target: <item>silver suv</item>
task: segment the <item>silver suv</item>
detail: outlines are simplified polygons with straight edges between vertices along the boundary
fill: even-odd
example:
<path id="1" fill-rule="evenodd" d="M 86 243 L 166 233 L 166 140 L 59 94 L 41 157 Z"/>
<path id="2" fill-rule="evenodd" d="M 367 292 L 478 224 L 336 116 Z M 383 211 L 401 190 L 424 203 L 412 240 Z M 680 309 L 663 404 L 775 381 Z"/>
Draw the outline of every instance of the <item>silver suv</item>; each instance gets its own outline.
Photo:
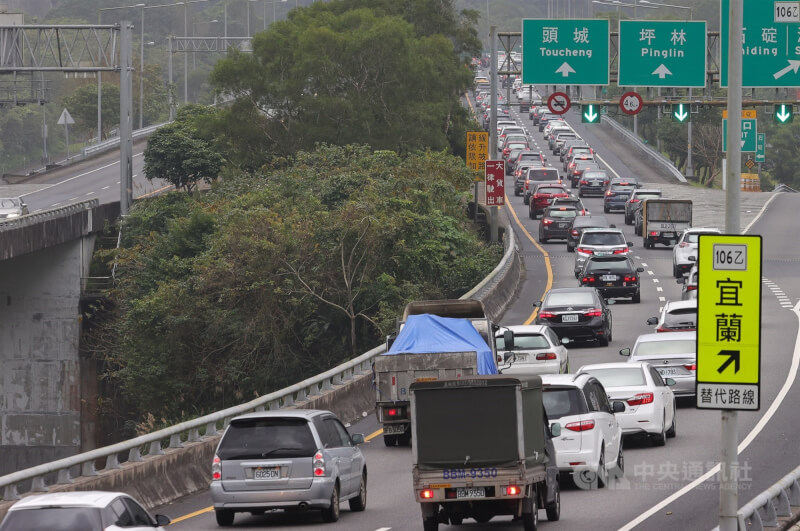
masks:
<path id="1" fill-rule="evenodd" d="M 236 511 L 257 514 L 276 509 L 307 511 L 313 509 L 321 510 L 324 522 L 337 522 L 340 514 L 339 503 L 348 499 L 351 511 L 363 511 L 366 505 L 367 487 L 367 470 L 364 457 L 357 445 L 365 441 L 362 434 L 351 435 L 332 412 L 320 410 L 297 410 L 253 413 L 233 418 L 218 444 L 212 464 L 212 481 L 210 489 L 217 522 L 221 526 L 232 525 Z"/>
<path id="2" fill-rule="evenodd" d="M 593 256 L 598 256 L 627 255 L 633 242 L 626 242 L 624 234 L 620 229 L 610 228 L 587 228 L 582 233 L 579 241 L 575 249 L 575 253 L 574 276 L 578 278 L 588 257 Z"/>

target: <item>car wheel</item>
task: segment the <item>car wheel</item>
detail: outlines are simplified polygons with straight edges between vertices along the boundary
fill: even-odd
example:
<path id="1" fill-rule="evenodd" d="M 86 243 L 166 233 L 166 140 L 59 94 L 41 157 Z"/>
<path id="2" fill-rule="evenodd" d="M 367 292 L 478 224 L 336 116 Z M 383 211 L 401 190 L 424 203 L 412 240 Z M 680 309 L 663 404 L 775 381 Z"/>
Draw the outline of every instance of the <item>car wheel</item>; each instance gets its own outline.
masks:
<path id="1" fill-rule="evenodd" d="M 529 513 L 523 512 L 522 515 L 523 531 L 536 531 L 538 524 L 538 513 L 537 494 L 534 492 L 530 498 L 528 504 L 531 510 Z"/>
<path id="2" fill-rule="evenodd" d="M 665 420 L 666 416 L 664 411 L 662 422 L 661 433 L 651 435 L 651 439 L 653 446 L 664 446 L 666 443 L 666 431 Z"/>
<path id="3" fill-rule="evenodd" d="M 229 526 L 233 524 L 235 515 L 234 511 L 228 510 L 216 510 L 215 513 L 217 524 L 220 526 Z"/>
<path id="4" fill-rule="evenodd" d="M 439 524 L 438 519 L 438 515 L 433 517 L 423 518 L 423 531 L 438 531 Z"/>
<path id="5" fill-rule="evenodd" d="M 584 196 L 583 192 L 579 190 L 578 194 L 579 198 L 583 198 Z"/>
<path id="6" fill-rule="evenodd" d="M 548 242 L 548 238 L 545 238 L 540 235 L 539 238 L 539 242 L 542 243 L 546 243 Z"/>
<path id="7" fill-rule="evenodd" d="M 609 345 L 610 339 L 608 336 L 603 336 L 598 338 L 599 345 L 605 347 Z"/>
<path id="8" fill-rule="evenodd" d="M 566 249 L 568 253 L 570 252 L 574 252 L 574 248 L 573 248 L 568 244 L 567 243 Z"/>
<path id="9" fill-rule="evenodd" d="M 367 499 L 367 474 L 365 470 L 362 474 L 358 497 L 348 499 L 349 506 L 351 511 L 356 512 L 360 512 L 365 510 Z"/>
<path id="10" fill-rule="evenodd" d="M 492 518 L 492 515 L 482 514 L 478 513 L 480 514 L 473 515 L 473 519 L 479 523 L 485 523 L 489 522 Z"/>
<path id="11" fill-rule="evenodd" d="M 450 525 L 462 525 L 463 521 L 463 516 L 458 515 L 460 516 L 450 516 L 449 519 Z"/>
<path id="12" fill-rule="evenodd" d="M 529 219 L 536 219 L 535 215 L 534 214 L 532 209 L 529 209 Z"/>
<path id="13" fill-rule="evenodd" d="M 520 196 L 521 194 L 517 191 L 515 189 L 515 196 Z"/>
<path id="14" fill-rule="evenodd" d="M 673 274 L 674 278 L 680 278 L 681 275 L 678 267 L 677 264 L 673 263 Z"/>
<path id="15" fill-rule="evenodd" d="M 677 411 L 675 402 L 673 402 L 673 418 L 672 423 L 669 429 L 667 430 L 666 435 L 669 438 L 674 438 L 677 433 L 677 425 L 676 427 L 677 419 Z"/>
<path id="16" fill-rule="evenodd" d="M 524 195 L 523 201 L 524 205 L 528 205 L 529 204 L 529 200 L 527 194 L 525 197 Z"/>
<path id="17" fill-rule="evenodd" d="M 392 447 L 397 445 L 397 441 L 398 439 L 396 435 L 388 435 L 384 434 L 383 437 L 384 442 L 386 447 Z"/>
<path id="18" fill-rule="evenodd" d="M 610 213 L 610 209 L 604 206 L 604 213 Z"/>
<path id="19" fill-rule="evenodd" d="M 640 292 L 638 289 L 633 296 L 632 298 L 632 302 L 635 303 L 640 303 Z"/>
<path id="20" fill-rule="evenodd" d="M 409 425 L 407 431 L 400 435 L 398 435 L 398 446 L 411 446 L 411 439 L 412 435 L 410 430 L 411 428 Z"/>
<path id="21" fill-rule="evenodd" d="M 331 497 L 331 502 L 329 507 L 321 511 L 323 521 L 330 523 L 338 521 L 340 513 L 339 484 L 336 482 Z"/>
<path id="22" fill-rule="evenodd" d="M 632 225 L 631 219 L 629 217 L 626 212 L 624 219 L 624 223 L 627 225 Z"/>
<path id="23" fill-rule="evenodd" d="M 620 444 L 617 460 L 617 463 L 615 469 L 615 477 L 621 478 L 624 477 L 625 462 L 624 461 L 623 445 L 621 441 Z"/>
<path id="24" fill-rule="evenodd" d="M 548 521 L 558 521 L 560 518 L 561 503 L 560 500 L 560 487 L 557 481 L 555 487 L 555 493 L 554 500 L 546 505 L 546 514 Z"/>

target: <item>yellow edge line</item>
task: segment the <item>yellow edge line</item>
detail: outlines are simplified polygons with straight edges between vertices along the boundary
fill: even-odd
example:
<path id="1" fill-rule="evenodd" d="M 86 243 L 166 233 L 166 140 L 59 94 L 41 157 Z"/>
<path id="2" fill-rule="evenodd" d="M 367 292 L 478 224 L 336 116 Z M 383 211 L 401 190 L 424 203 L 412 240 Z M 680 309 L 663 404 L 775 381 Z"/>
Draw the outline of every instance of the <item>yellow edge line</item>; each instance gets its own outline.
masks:
<path id="1" fill-rule="evenodd" d="M 183 516 L 176 518 L 171 520 L 171 524 L 175 524 L 188 519 L 213 511 L 213 505 L 205 508 Z"/>
<path id="2" fill-rule="evenodd" d="M 173 188 L 173 186 L 172 185 L 168 185 L 156 190 L 137 196 L 137 199 L 141 198 L 145 198 L 159 193 L 166 190 Z"/>
<path id="3" fill-rule="evenodd" d="M 541 252 L 544 258 L 547 274 L 547 281 L 546 286 L 541 298 L 543 300 L 547 292 L 552 288 L 553 280 L 553 273 L 551 264 L 549 254 L 544 248 L 540 246 L 529 232 L 525 228 L 516 213 L 514 209 L 509 206 L 510 202 L 508 197 L 506 194 L 505 199 L 507 210 L 514 219 L 517 225 L 534 246 Z M 538 312 L 538 308 L 535 308 L 527 320 L 523 324 L 528 325 L 532 323 Z"/>
<path id="4" fill-rule="evenodd" d="M 172 519 L 171 524 L 175 524 L 200 515 L 214 511 L 213 506 L 210 506 L 203 509 L 187 514 L 183 516 Z M 384 430 L 379 429 L 365 437 L 365 441 L 369 441 L 382 434 Z"/>

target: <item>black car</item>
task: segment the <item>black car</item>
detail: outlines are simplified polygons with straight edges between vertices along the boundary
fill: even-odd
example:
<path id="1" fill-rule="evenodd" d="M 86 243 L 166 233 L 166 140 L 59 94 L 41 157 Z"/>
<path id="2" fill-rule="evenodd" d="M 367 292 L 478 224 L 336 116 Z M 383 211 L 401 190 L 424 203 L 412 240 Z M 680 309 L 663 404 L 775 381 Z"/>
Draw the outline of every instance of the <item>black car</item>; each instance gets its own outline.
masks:
<path id="1" fill-rule="evenodd" d="M 562 206 L 552 207 L 552 206 L 544 209 L 539 226 L 539 234 L 538 238 L 541 243 L 545 243 L 551 239 L 566 239 L 573 221 L 578 215 L 576 208 L 571 206 Z"/>
<path id="2" fill-rule="evenodd" d="M 596 161 L 592 160 L 577 160 L 575 164 L 568 174 L 568 177 L 572 188 L 577 188 L 585 171 L 600 171 L 600 168 Z"/>
<path id="3" fill-rule="evenodd" d="M 640 303 L 640 280 L 639 273 L 644 271 L 644 267 L 636 267 L 629 256 L 617 256 L 598 257 L 594 256 L 587 258 L 582 272 L 579 278 L 581 286 L 594 287 L 606 298 L 630 297 L 633 303 Z"/>
<path id="4" fill-rule="evenodd" d="M 658 198 L 662 197 L 662 191 L 655 189 L 634 189 L 631 193 L 625 204 L 625 224 L 630 225 L 634 223 L 637 210 L 641 208 L 643 199 Z"/>
<path id="5" fill-rule="evenodd" d="M 610 225 L 607 219 L 603 216 L 579 216 L 574 221 L 569 233 L 567 240 L 567 252 L 574 252 L 575 248 L 580 240 L 583 231 L 588 228 L 613 228 L 615 225 Z"/>
<path id="6" fill-rule="evenodd" d="M 585 287 L 557 288 L 549 290 L 543 301 L 539 301 L 533 305 L 539 308 L 534 324 L 546 325 L 550 327 L 560 339 L 567 338 L 571 341 L 582 340 L 597 341 L 602 346 L 607 346 L 612 339 L 612 315 L 609 307 L 614 301 L 606 301 L 595 288 Z"/>
<path id="7" fill-rule="evenodd" d="M 596 171 L 588 169 L 585 169 L 579 181 L 579 197 L 582 197 L 590 195 L 603 196 L 606 188 L 609 182 L 609 175 L 604 171 Z"/>
<path id="8" fill-rule="evenodd" d="M 635 179 L 626 179 L 616 178 L 611 180 L 604 193 L 604 212 L 608 213 L 612 210 L 625 209 L 625 205 L 632 191 L 640 186 Z"/>

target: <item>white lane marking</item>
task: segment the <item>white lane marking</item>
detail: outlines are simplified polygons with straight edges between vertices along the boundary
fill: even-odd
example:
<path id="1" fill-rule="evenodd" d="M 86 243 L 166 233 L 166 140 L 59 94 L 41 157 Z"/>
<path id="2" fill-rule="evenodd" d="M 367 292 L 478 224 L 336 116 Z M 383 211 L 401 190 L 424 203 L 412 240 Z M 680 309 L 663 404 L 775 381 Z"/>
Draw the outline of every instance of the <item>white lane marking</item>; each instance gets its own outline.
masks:
<path id="1" fill-rule="evenodd" d="M 608 169 L 610 171 L 618 178 L 622 178 L 621 177 L 605 160 L 595 153 L 595 155 Z"/>
<path id="2" fill-rule="evenodd" d="M 89 195 L 93 195 L 96 193 L 92 191 L 91 192 L 87 192 L 86 194 L 87 196 Z"/>
<path id="3" fill-rule="evenodd" d="M 659 283 L 660 281 L 659 279 L 655 278 L 654 278 L 651 280 L 655 283 Z"/>
<path id="4" fill-rule="evenodd" d="M 777 193 L 768 199 L 768 200 L 762 207 L 758 214 L 756 216 L 745 228 L 742 232 L 742 234 L 746 234 L 757 221 L 759 220 L 773 200 L 779 195 Z"/>
<path id="5" fill-rule="evenodd" d="M 56 207 L 60 205 L 62 203 L 58 202 L 60 203 L 55 203 L 49 206 L 53 207 Z"/>
<path id="6" fill-rule="evenodd" d="M 110 184 L 109 186 L 104 186 L 106 187 L 101 188 L 101 190 L 105 190 L 110 188 Z"/>
<path id="7" fill-rule="evenodd" d="M 641 267 L 648 267 L 648 264 L 644 263 L 640 264 L 643 266 Z M 640 256 L 636 256 L 637 260 L 639 257 Z"/>
<path id="8" fill-rule="evenodd" d="M 647 273 L 652 276 L 653 274 L 654 276 L 654 272 L 650 270 L 647 270 Z"/>
<path id="9" fill-rule="evenodd" d="M 74 197 L 67 200 L 68 201 L 73 201 L 78 199 L 78 197 Z"/>
<path id="10" fill-rule="evenodd" d="M 120 184 L 120 181 L 116 181 L 116 184 Z"/>
<path id="11" fill-rule="evenodd" d="M 391 527 L 381 527 L 383 528 L 379 528 L 375 531 L 388 531 L 392 529 Z"/>
<path id="12" fill-rule="evenodd" d="M 71 177 L 57 183 L 54 183 L 43 188 L 38 189 L 19 196 L 20 197 L 25 197 L 32 194 L 47 190 L 54 187 L 74 180 L 79 178 L 90 174 L 119 164 L 119 161 L 105 165 Z M 140 156 L 144 153 L 133 154 L 133 158 Z"/>
<path id="13" fill-rule="evenodd" d="M 769 408 L 756 425 L 739 445 L 737 449 L 737 454 L 741 454 L 760 433 L 776 412 L 792 387 L 797 375 L 798 368 L 800 364 L 800 332 L 796 338 L 792 361 L 784 384 Z M 720 465 L 718 464 L 702 476 L 656 505 L 652 507 L 619 529 L 619 531 L 629 531 L 646 520 L 650 517 L 712 477 L 719 472 Z M 800 323 L 800 302 L 792 308 Z"/>
<path id="14" fill-rule="evenodd" d="M 659 296 L 659 302 L 665 302 L 666 300 L 666 298 L 662 296 Z M 659 310 L 660 312 L 662 308 L 659 308 Z"/>
<path id="15" fill-rule="evenodd" d="M 660 287 L 656 287 L 658 293 L 659 292 L 663 292 L 663 288 L 659 286 Z"/>

